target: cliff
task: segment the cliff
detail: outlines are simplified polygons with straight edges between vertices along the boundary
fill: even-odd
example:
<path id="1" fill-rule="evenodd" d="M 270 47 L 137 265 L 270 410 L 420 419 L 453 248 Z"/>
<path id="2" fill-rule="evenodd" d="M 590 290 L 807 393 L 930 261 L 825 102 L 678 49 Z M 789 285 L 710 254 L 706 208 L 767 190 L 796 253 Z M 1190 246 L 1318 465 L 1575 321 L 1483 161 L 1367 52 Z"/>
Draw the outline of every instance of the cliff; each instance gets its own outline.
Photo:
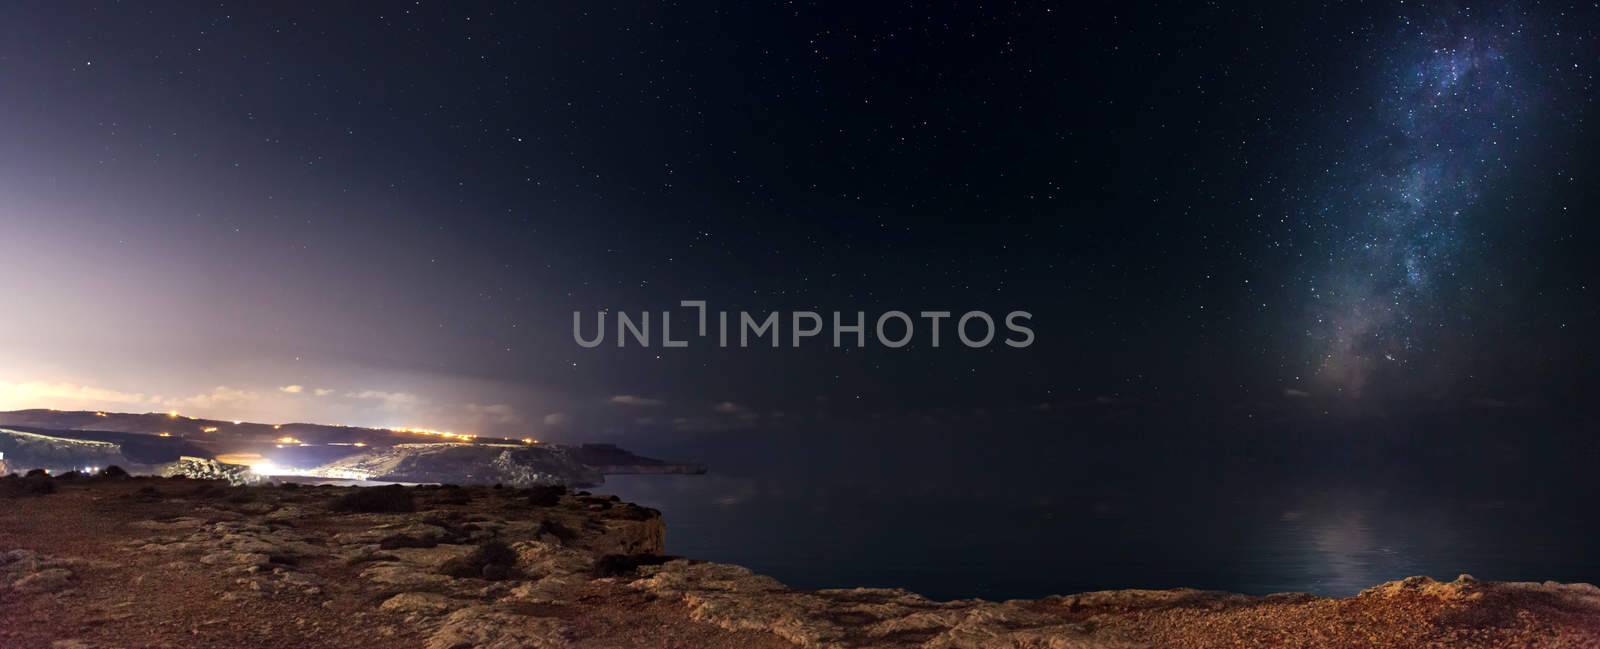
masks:
<path id="1" fill-rule="evenodd" d="M 986 649 L 1136 647 L 1600 647 L 1600 590 L 1590 585 L 1480 582 L 1464 576 L 1447 584 L 1420 577 L 1384 584 L 1343 600 L 1291 593 L 1260 597 L 1182 589 L 1104 591 L 1026 601 L 934 601 L 896 589 L 795 590 L 736 566 L 663 557 L 665 528 L 660 513 L 610 499 L 552 488 L 422 487 L 343 488 L 290 485 L 229 488 L 221 481 L 143 478 L 0 479 L 0 647 L 243 647 L 485 649 L 592 647 Z M 49 489 L 12 488 L 30 480 L 60 483 Z"/>
<path id="2" fill-rule="evenodd" d="M 4 460 L 8 473 L 13 466 L 27 469 L 42 468 L 54 473 L 94 470 L 112 465 L 130 465 L 130 459 L 123 455 L 120 445 L 106 442 L 61 438 L 28 431 L 0 428 L 0 460 Z"/>
<path id="3" fill-rule="evenodd" d="M 436 443 L 432 444 L 405 444 L 367 450 L 306 471 L 304 475 L 319 477 L 414 483 L 495 484 L 516 487 L 527 487 L 539 485 L 594 486 L 605 480 L 600 470 L 581 463 L 564 447 L 545 445 L 531 446 L 523 445 Z"/>

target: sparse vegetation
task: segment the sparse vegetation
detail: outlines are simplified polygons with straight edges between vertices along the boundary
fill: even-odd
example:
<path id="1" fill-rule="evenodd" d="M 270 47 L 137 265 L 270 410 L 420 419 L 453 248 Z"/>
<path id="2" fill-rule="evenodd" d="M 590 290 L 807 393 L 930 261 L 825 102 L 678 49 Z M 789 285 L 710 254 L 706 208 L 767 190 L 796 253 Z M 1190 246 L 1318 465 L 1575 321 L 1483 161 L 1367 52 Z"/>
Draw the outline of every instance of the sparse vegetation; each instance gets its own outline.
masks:
<path id="1" fill-rule="evenodd" d="M 537 536 L 551 535 L 564 543 L 574 540 L 578 537 L 577 531 L 558 521 L 549 519 L 542 520 L 537 530 Z"/>
<path id="2" fill-rule="evenodd" d="M 433 538 L 425 538 L 401 533 L 385 537 L 379 541 L 379 548 L 385 550 L 404 548 L 431 548 L 439 545 Z"/>
<path id="3" fill-rule="evenodd" d="M 633 576 L 637 574 L 637 569 L 642 566 L 660 565 L 677 558 L 672 556 L 647 554 L 633 555 L 609 554 L 596 560 L 592 575 L 597 578 Z"/>
<path id="4" fill-rule="evenodd" d="M 0 479 L 0 493 L 9 496 L 41 496 L 55 493 L 57 489 L 55 482 L 46 474 L 41 471 L 37 473 L 30 471 L 26 476 L 18 477 L 13 474 Z"/>
<path id="5" fill-rule="evenodd" d="M 226 491 L 208 483 L 202 483 L 194 488 L 188 495 L 193 498 L 208 499 L 218 497 Z"/>
<path id="6" fill-rule="evenodd" d="M 660 512 L 654 509 L 640 506 L 629 503 L 622 503 L 611 510 L 614 516 L 625 520 L 640 521 L 648 520 L 660 516 Z"/>
<path id="7" fill-rule="evenodd" d="M 494 581 L 510 578 L 516 574 L 517 553 L 502 541 L 490 540 L 480 544 L 468 555 L 445 562 L 440 568 L 441 574 L 459 578 L 481 578 Z"/>
<path id="8" fill-rule="evenodd" d="M 443 489 L 436 491 L 432 499 L 433 503 L 439 505 L 466 505 L 471 503 L 470 491 L 458 488 L 454 489 Z"/>
<path id="9" fill-rule="evenodd" d="M 159 502 L 164 498 L 159 490 L 154 487 L 148 485 L 139 488 L 135 493 L 129 497 L 135 502 L 148 503 Z"/>
<path id="10" fill-rule="evenodd" d="M 405 513 L 414 512 L 416 508 L 412 493 L 404 487 L 397 485 L 391 485 L 382 487 L 354 488 L 330 502 L 329 508 L 333 511 L 351 513 Z"/>
<path id="11" fill-rule="evenodd" d="M 558 505 L 561 497 L 567 493 L 567 487 L 556 485 L 541 485 L 528 488 L 528 504 L 538 507 L 550 507 Z"/>

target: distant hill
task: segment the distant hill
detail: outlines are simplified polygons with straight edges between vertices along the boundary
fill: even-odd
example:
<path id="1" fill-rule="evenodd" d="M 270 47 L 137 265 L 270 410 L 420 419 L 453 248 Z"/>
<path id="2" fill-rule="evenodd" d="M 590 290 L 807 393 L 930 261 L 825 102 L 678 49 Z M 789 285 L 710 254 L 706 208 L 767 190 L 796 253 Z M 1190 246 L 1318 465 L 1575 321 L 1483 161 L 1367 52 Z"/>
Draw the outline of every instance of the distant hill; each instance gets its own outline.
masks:
<path id="1" fill-rule="evenodd" d="M 123 413 L 99 411 L 67 411 L 43 409 L 0 412 L 0 425 L 23 426 L 54 430 L 104 431 L 180 437 L 197 441 L 215 440 L 267 443 L 289 438 L 298 443 L 322 444 L 331 443 L 346 443 L 389 444 L 450 439 L 441 433 L 329 425 L 299 422 L 275 424 L 195 418 L 177 413 Z"/>
<path id="2" fill-rule="evenodd" d="M 464 467 L 504 457 L 516 459 L 514 474 L 548 466 L 568 484 L 596 484 L 602 474 L 665 473 L 699 474 L 706 472 L 702 465 L 674 463 L 640 456 L 609 444 L 557 445 L 543 444 L 530 439 L 487 438 L 437 431 L 386 429 L 304 423 L 271 424 L 194 418 L 177 413 L 130 413 L 33 409 L 0 412 L 0 426 L 26 434 L 11 436 L 16 439 L 32 439 L 30 435 L 112 444 L 126 462 L 152 466 L 190 456 L 247 464 L 266 462 L 282 467 L 349 469 L 359 466 L 364 474 L 404 473 L 412 477 L 433 473 L 461 476 L 472 472 Z M 80 456 L 79 445 L 55 443 L 67 455 Z M 388 467 L 381 458 L 409 458 L 397 467 Z M 11 470 L 31 468 L 14 454 Z M 509 481 L 505 471 L 497 473 L 483 470 L 482 474 Z M 417 450 L 419 443 L 434 447 L 425 453 Z M 457 452 L 446 452 L 449 446 L 463 447 Z M 522 453 L 515 449 L 549 452 Z M 48 467 L 66 464 L 52 460 Z M 515 481 L 538 482 L 532 477 Z"/>

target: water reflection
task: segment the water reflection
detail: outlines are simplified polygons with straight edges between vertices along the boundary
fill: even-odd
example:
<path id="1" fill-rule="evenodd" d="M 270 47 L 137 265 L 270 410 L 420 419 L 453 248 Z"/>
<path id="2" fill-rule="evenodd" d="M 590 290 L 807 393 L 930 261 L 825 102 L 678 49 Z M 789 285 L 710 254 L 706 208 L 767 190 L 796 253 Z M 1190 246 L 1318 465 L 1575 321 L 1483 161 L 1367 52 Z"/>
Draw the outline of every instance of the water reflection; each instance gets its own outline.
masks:
<path id="1" fill-rule="evenodd" d="M 742 564 L 799 587 L 879 586 L 908 588 L 937 598 L 982 597 L 1001 599 L 1112 588 L 1185 586 L 1255 593 L 1298 591 L 1343 596 L 1388 580 L 1421 573 L 1447 580 L 1464 571 L 1488 579 L 1593 581 L 1598 574 L 1589 521 L 1534 503 L 1476 503 L 1394 495 L 1385 489 L 1262 489 L 1255 495 L 1213 499 L 1156 485 L 1147 492 L 1063 492 L 1020 497 L 1013 492 L 977 493 L 962 501 L 896 490 L 890 485 L 841 489 L 795 481 L 710 475 L 614 477 L 602 491 L 664 511 L 669 553 Z"/>

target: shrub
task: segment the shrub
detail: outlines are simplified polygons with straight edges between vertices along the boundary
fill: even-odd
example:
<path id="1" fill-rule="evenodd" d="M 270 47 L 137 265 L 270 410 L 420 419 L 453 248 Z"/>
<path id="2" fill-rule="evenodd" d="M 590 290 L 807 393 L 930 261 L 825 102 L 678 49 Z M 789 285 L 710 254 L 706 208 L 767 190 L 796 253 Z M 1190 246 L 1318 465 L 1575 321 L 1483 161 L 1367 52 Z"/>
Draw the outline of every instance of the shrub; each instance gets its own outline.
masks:
<path id="1" fill-rule="evenodd" d="M 465 505 L 471 503 L 471 497 L 468 491 L 460 489 L 448 489 L 439 491 L 433 498 L 434 503 L 442 505 Z"/>
<path id="2" fill-rule="evenodd" d="M 612 510 L 614 516 L 623 520 L 644 521 L 659 517 L 661 512 L 654 509 L 640 506 L 629 503 L 624 503 Z"/>
<path id="3" fill-rule="evenodd" d="M 610 554 L 602 557 L 595 562 L 592 575 L 596 578 L 632 576 L 637 575 L 637 570 L 640 566 L 655 565 L 660 565 L 677 558 L 663 555 L 630 555 Z"/>
<path id="4" fill-rule="evenodd" d="M 517 557 L 516 552 L 503 542 L 498 540 L 489 540 L 480 544 L 468 555 L 448 561 L 441 565 L 439 573 L 458 578 L 481 578 L 493 581 L 501 580 L 514 576 Z"/>
<path id="5" fill-rule="evenodd" d="M 380 549 L 387 550 L 401 548 L 432 548 L 437 546 L 437 542 L 430 538 L 422 538 L 402 533 L 386 536 L 378 544 Z"/>
<path id="6" fill-rule="evenodd" d="M 57 487 L 55 483 L 47 478 L 43 479 L 36 478 L 23 480 L 24 493 L 31 495 L 48 495 L 57 492 Z"/>
<path id="7" fill-rule="evenodd" d="M 28 476 L 19 478 L 13 475 L 0 480 L 0 493 L 9 496 L 40 496 L 55 493 L 57 486 L 46 474 L 34 475 L 31 471 Z"/>
<path id="8" fill-rule="evenodd" d="M 142 486 L 130 497 L 136 502 L 143 502 L 145 503 L 162 501 L 162 495 L 157 489 L 152 486 Z"/>
<path id="9" fill-rule="evenodd" d="M 558 521 L 546 519 L 541 521 L 536 533 L 537 536 L 543 536 L 547 534 L 553 536 L 564 543 L 574 540 L 578 537 L 578 532 Z"/>
<path id="10" fill-rule="evenodd" d="M 538 507 L 549 507 L 559 505 L 560 498 L 567 493 L 566 487 L 557 485 L 540 485 L 528 489 L 528 504 Z"/>
<path id="11" fill-rule="evenodd" d="M 210 499 L 220 496 L 225 492 L 214 485 L 206 483 L 201 483 L 192 490 L 188 495 L 194 498 Z"/>
<path id="12" fill-rule="evenodd" d="M 381 487 L 351 488 L 349 492 L 334 499 L 330 505 L 330 509 L 337 512 L 358 513 L 407 513 L 416 511 L 412 494 L 404 487 L 397 485 L 390 485 Z"/>
<path id="13" fill-rule="evenodd" d="M 105 478 L 119 479 L 129 477 L 128 472 L 116 465 L 111 465 L 102 470 L 99 474 L 100 477 Z"/>

